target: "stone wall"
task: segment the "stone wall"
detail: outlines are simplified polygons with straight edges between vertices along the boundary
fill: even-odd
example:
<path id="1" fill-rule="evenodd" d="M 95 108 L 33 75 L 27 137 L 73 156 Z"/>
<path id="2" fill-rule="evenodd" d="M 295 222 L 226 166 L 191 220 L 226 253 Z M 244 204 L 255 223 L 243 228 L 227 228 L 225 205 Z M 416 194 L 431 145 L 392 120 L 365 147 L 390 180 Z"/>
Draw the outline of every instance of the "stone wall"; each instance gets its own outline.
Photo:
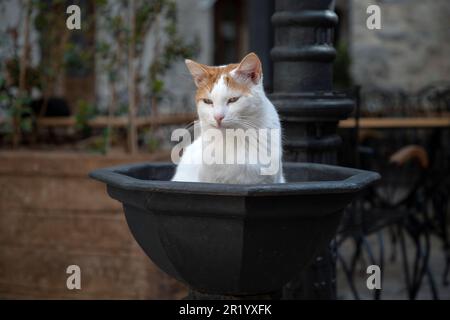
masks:
<path id="1" fill-rule="evenodd" d="M 450 0 L 349 0 L 350 30 L 350 40 L 352 67 L 351 71 L 356 84 L 366 87 L 378 87 L 383 89 L 396 90 L 400 89 L 409 92 L 414 92 L 426 86 L 439 81 L 450 81 L 450 26 L 449 22 L 450 10 Z M 369 30 L 366 26 L 367 15 L 366 10 L 370 4 L 378 4 L 381 9 L 382 30 Z"/>
<path id="2" fill-rule="evenodd" d="M 184 287 L 158 270 L 135 242 L 128 229 L 120 204 L 108 197 L 104 185 L 87 177 L 88 172 L 96 168 L 128 163 L 156 160 L 167 154 L 151 156 L 101 156 L 64 153 L 2 152 L 0 156 L 0 298 L 79 299 L 171 299 L 183 297 L 186 293 Z M 66 286 L 66 267 L 73 264 L 79 265 L 81 269 L 81 290 L 68 290 Z"/>

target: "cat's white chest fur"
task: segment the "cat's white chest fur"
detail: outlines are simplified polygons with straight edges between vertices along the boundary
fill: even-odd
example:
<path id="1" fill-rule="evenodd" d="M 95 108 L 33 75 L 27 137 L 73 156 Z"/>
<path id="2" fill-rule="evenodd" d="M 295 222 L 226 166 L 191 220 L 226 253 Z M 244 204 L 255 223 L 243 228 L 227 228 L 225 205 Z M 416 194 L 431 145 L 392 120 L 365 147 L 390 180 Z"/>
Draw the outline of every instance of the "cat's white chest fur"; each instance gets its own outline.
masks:
<path id="1" fill-rule="evenodd" d="M 204 137 L 199 137 L 190 145 L 186 148 L 179 164 L 175 175 L 172 180 L 174 181 L 219 183 L 242 184 L 277 183 L 282 183 L 284 180 L 280 163 L 280 168 L 273 174 L 262 174 L 261 172 L 263 167 L 267 167 L 267 165 L 262 163 L 249 161 L 249 153 L 253 152 L 251 146 L 251 141 L 244 141 L 237 139 L 234 144 L 228 143 L 222 140 L 220 147 L 224 146 L 224 151 L 222 161 L 211 161 L 205 159 L 210 155 L 205 152 L 205 142 L 202 143 Z M 232 161 L 227 161 L 226 156 L 232 154 L 234 155 Z M 239 162 L 237 159 L 247 159 L 246 163 Z M 263 150 L 266 154 L 270 154 L 271 150 Z M 277 142 L 275 147 L 280 148 Z M 281 162 L 281 159 L 274 160 Z"/>

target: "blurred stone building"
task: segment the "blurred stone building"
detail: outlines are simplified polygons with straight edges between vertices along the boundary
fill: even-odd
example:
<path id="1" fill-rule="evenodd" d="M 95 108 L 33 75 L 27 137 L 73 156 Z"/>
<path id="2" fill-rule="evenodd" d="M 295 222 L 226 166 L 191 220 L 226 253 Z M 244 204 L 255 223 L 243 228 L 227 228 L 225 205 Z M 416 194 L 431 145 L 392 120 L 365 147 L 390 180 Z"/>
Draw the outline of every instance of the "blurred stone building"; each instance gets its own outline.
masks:
<path id="1" fill-rule="evenodd" d="M 337 77 L 348 77 L 344 73 L 348 72 L 349 82 L 344 82 L 343 86 L 360 85 L 364 88 L 376 88 L 393 91 L 398 90 L 413 92 L 431 84 L 450 81 L 450 29 L 448 21 L 450 14 L 450 0 L 336 0 L 336 10 L 340 18 L 340 23 L 335 45 L 338 49 L 338 58 L 345 54 L 345 59 L 338 59 Z M 274 0 L 177 0 L 179 34 L 186 40 L 198 39 L 200 49 L 195 59 L 206 64 L 223 64 L 237 61 L 249 51 L 256 51 L 262 59 L 265 72 L 266 89 L 270 90 L 271 76 L 270 50 L 272 46 L 272 37 L 269 17 L 274 10 Z M 165 97 L 161 103 L 161 112 L 185 112 L 194 111 L 193 94 L 193 84 L 183 62 L 178 60 L 171 68 L 164 79 L 167 90 Z M 70 101 L 78 97 L 95 101 L 100 108 L 105 108 L 109 94 L 103 71 L 96 66 L 93 73 L 80 78 L 79 74 L 67 77 L 57 92 L 61 95 L 66 95 Z M 0 31 L 4 32 L 20 19 L 20 1 L 5 0 L 0 23 Z M 366 21 L 369 15 L 366 11 L 368 5 L 377 4 L 381 10 L 381 30 L 369 30 L 366 26 Z M 37 45 L 38 35 L 32 27 L 30 39 L 32 44 L 31 61 L 36 65 L 41 61 L 42 55 Z M 146 46 L 145 62 L 142 70 L 146 70 L 151 59 L 152 38 L 150 34 Z M 91 15 L 95 14 L 95 8 L 89 5 L 90 1 L 81 1 L 86 9 L 82 14 Z M 0 56 L 4 59 L 8 54 L 6 40 L 2 41 Z M 95 33 L 97 38 L 102 36 L 102 31 L 98 25 Z M 126 90 L 123 90 L 123 100 L 126 101 Z M 19 25 L 19 46 L 21 30 L 23 26 Z"/>
<path id="2" fill-rule="evenodd" d="M 351 59 L 351 74 L 354 82 L 364 86 L 370 86 L 411 91 L 416 91 L 428 85 L 441 81 L 450 81 L 450 25 L 449 21 L 450 11 L 450 0 L 351 0 L 349 1 L 339 1 L 348 11 L 348 41 Z M 366 26 L 367 15 L 366 10 L 370 4 L 378 4 L 381 10 L 381 30 L 369 30 Z"/>
<path id="3" fill-rule="evenodd" d="M 336 33 L 335 46 L 338 51 L 337 64 L 342 63 L 340 55 L 347 54 L 346 63 L 342 68 L 336 68 L 336 72 L 347 72 L 351 81 L 344 83 L 344 88 L 358 85 L 368 90 L 372 89 L 393 92 L 401 91 L 411 95 L 429 86 L 450 85 L 450 26 L 449 22 L 450 10 L 450 1 L 446 0 L 336 0 L 335 7 L 340 19 L 340 25 Z M 265 41 L 263 37 L 274 37 L 268 32 L 261 33 L 265 25 L 270 25 L 270 16 L 274 9 L 274 0 L 208 1 L 189 0 L 180 2 L 180 23 L 187 23 L 179 29 L 189 33 L 194 30 L 212 42 L 202 41 L 205 50 L 198 60 L 208 63 L 219 64 L 228 63 L 238 60 L 248 51 L 256 51 L 262 59 L 266 71 L 265 81 L 271 83 L 270 50 L 272 46 L 272 39 Z M 378 5 L 381 10 L 381 30 L 371 30 L 367 28 L 366 21 L 370 14 L 366 12 L 369 5 Z M 205 18 L 192 24 L 190 17 L 195 7 L 203 9 Z M 231 15 L 226 13 L 225 1 L 234 10 Z M 178 75 L 185 70 L 181 64 Z M 265 87 L 270 91 L 270 85 Z"/>

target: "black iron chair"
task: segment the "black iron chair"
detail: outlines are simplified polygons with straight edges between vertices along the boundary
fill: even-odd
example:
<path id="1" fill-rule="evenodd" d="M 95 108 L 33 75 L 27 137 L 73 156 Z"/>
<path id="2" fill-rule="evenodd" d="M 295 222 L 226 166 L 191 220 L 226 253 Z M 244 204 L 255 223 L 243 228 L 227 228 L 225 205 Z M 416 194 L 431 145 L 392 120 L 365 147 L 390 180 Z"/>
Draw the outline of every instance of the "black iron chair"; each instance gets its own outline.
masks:
<path id="1" fill-rule="evenodd" d="M 416 299 L 425 278 L 428 281 L 432 297 L 438 299 L 439 295 L 434 277 L 430 270 L 429 263 L 431 246 L 430 242 L 431 236 L 437 236 L 441 241 L 446 263 L 442 277 L 443 284 L 447 286 L 450 261 L 450 254 L 447 227 L 447 218 L 449 206 L 448 198 L 450 181 L 448 165 L 450 158 L 445 148 L 446 142 L 442 130 L 434 130 L 430 136 L 423 136 L 414 131 L 405 135 L 400 134 L 385 136 L 376 132 L 367 131 L 361 134 L 357 125 L 349 138 L 348 148 L 355 146 L 353 150 L 346 150 L 343 154 L 354 154 L 353 159 L 347 159 L 347 164 L 380 172 L 383 178 L 380 184 L 368 190 L 348 209 L 341 227 L 337 242 L 339 247 L 347 240 L 354 242 L 354 249 L 348 262 L 338 250 L 337 257 L 355 299 L 359 299 L 360 295 L 355 284 L 355 270 L 360 260 L 367 256 L 369 264 L 379 265 L 382 271 L 386 261 L 384 245 L 385 241 L 382 230 L 387 228 L 393 250 L 389 258 L 392 263 L 397 260 L 397 250 L 400 250 L 402 267 L 409 299 Z M 409 258 L 406 243 L 408 237 L 414 245 L 414 256 L 411 263 Z M 377 236 L 377 250 L 368 242 L 366 237 L 373 234 Z M 426 148 L 416 145 L 403 146 L 408 145 L 412 141 L 425 141 Z M 381 290 L 375 290 L 374 299 L 381 299 Z M 355 115 L 357 124 L 359 115 L 359 103 Z"/>

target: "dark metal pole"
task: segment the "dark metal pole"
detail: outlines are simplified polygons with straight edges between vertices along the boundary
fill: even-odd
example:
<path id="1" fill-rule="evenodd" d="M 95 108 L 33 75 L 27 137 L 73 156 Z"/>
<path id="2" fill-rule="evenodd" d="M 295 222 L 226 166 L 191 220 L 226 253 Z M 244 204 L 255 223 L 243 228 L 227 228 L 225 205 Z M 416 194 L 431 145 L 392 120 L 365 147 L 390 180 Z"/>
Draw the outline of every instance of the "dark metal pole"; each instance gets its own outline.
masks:
<path id="1" fill-rule="evenodd" d="M 332 92 L 332 64 L 336 54 L 333 44 L 334 29 L 338 22 L 338 18 L 334 11 L 334 0 L 275 0 L 275 12 L 272 18 L 275 34 L 275 45 L 271 53 L 274 64 L 274 93 L 270 96 L 281 117 L 285 140 L 285 161 L 312 162 L 335 164 L 337 160 L 337 150 L 341 143 L 341 139 L 337 134 L 338 121 L 347 117 L 354 107 L 353 101 L 345 95 Z M 287 299 L 336 299 L 335 262 L 335 250 L 332 245 L 319 255 L 312 264 L 295 279 L 284 288 L 283 297 Z"/>

